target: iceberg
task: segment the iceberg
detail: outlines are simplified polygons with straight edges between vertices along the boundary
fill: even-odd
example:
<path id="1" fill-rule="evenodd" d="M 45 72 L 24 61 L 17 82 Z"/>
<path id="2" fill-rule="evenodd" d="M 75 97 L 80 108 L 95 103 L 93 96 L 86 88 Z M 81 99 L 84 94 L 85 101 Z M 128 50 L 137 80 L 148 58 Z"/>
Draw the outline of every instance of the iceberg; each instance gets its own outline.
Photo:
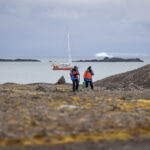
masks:
<path id="1" fill-rule="evenodd" d="M 99 52 L 101 53 L 96 53 L 95 56 L 98 57 L 113 57 L 113 56 L 108 54 L 105 52 Z"/>

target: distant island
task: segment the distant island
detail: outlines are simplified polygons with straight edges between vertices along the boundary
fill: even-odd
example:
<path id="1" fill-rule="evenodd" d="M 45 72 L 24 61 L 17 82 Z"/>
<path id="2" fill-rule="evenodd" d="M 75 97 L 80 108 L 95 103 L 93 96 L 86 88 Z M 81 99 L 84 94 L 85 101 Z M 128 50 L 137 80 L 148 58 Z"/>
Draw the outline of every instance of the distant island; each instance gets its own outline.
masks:
<path id="1" fill-rule="evenodd" d="M 116 57 L 108 58 L 110 57 L 106 57 L 103 59 L 96 59 L 82 60 L 77 60 L 72 62 L 145 62 L 139 58 L 122 58 Z"/>
<path id="2" fill-rule="evenodd" d="M 40 60 L 32 59 L 0 59 L 0 62 L 40 62 Z"/>

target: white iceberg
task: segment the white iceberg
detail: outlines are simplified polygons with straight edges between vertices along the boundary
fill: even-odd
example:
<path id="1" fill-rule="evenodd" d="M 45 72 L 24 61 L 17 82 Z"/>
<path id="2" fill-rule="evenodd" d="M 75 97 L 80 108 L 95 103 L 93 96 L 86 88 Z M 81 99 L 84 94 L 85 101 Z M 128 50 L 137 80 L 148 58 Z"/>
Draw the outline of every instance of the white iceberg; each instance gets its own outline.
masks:
<path id="1" fill-rule="evenodd" d="M 98 57 L 113 57 L 113 56 L 108 54 L 105 52 L 99 52 L 101 53 L 96 53 L 95 56 Z"/>

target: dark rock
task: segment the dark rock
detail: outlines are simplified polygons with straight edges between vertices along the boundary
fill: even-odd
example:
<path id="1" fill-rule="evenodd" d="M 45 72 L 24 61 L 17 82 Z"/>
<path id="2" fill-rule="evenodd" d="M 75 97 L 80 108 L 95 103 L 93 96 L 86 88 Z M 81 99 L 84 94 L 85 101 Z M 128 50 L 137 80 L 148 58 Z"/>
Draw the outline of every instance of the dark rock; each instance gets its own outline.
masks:
<path id="1" fill-rule="evenodd" d="M 60 76 L 62 77 L 58 80 L 56 84 L 65 84 L 66 82 L 64 76 Z"/>

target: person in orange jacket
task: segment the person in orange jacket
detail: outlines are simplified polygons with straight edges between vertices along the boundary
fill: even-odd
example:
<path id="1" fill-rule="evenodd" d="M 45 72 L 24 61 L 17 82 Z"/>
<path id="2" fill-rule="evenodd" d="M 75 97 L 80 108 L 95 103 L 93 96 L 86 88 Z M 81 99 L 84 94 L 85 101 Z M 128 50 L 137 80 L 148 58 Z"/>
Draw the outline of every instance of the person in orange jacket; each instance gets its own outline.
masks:
<path id="1" fill-rule="evenodd" d="M 78 90 L 80 77 L 80 72 L 79 74 L 78 68 L 79 67 L 75 66 L 74 67 L 70 72 L 70 76 L 73 84 L 72 89 L 73 87 L 73 91 L 74 91 Z"/>
<path id="2" fill-rule="evenodd" d="M 94 75 L 94 71 L 93 73 L 92 69 L 90 65 L 84 73 L 84 80 L 86 83 L 86 89 L 88 87 L 88 83 L 90 83 L 91 89 L 93 89 L 93 85 L 92 76 Z"/>

